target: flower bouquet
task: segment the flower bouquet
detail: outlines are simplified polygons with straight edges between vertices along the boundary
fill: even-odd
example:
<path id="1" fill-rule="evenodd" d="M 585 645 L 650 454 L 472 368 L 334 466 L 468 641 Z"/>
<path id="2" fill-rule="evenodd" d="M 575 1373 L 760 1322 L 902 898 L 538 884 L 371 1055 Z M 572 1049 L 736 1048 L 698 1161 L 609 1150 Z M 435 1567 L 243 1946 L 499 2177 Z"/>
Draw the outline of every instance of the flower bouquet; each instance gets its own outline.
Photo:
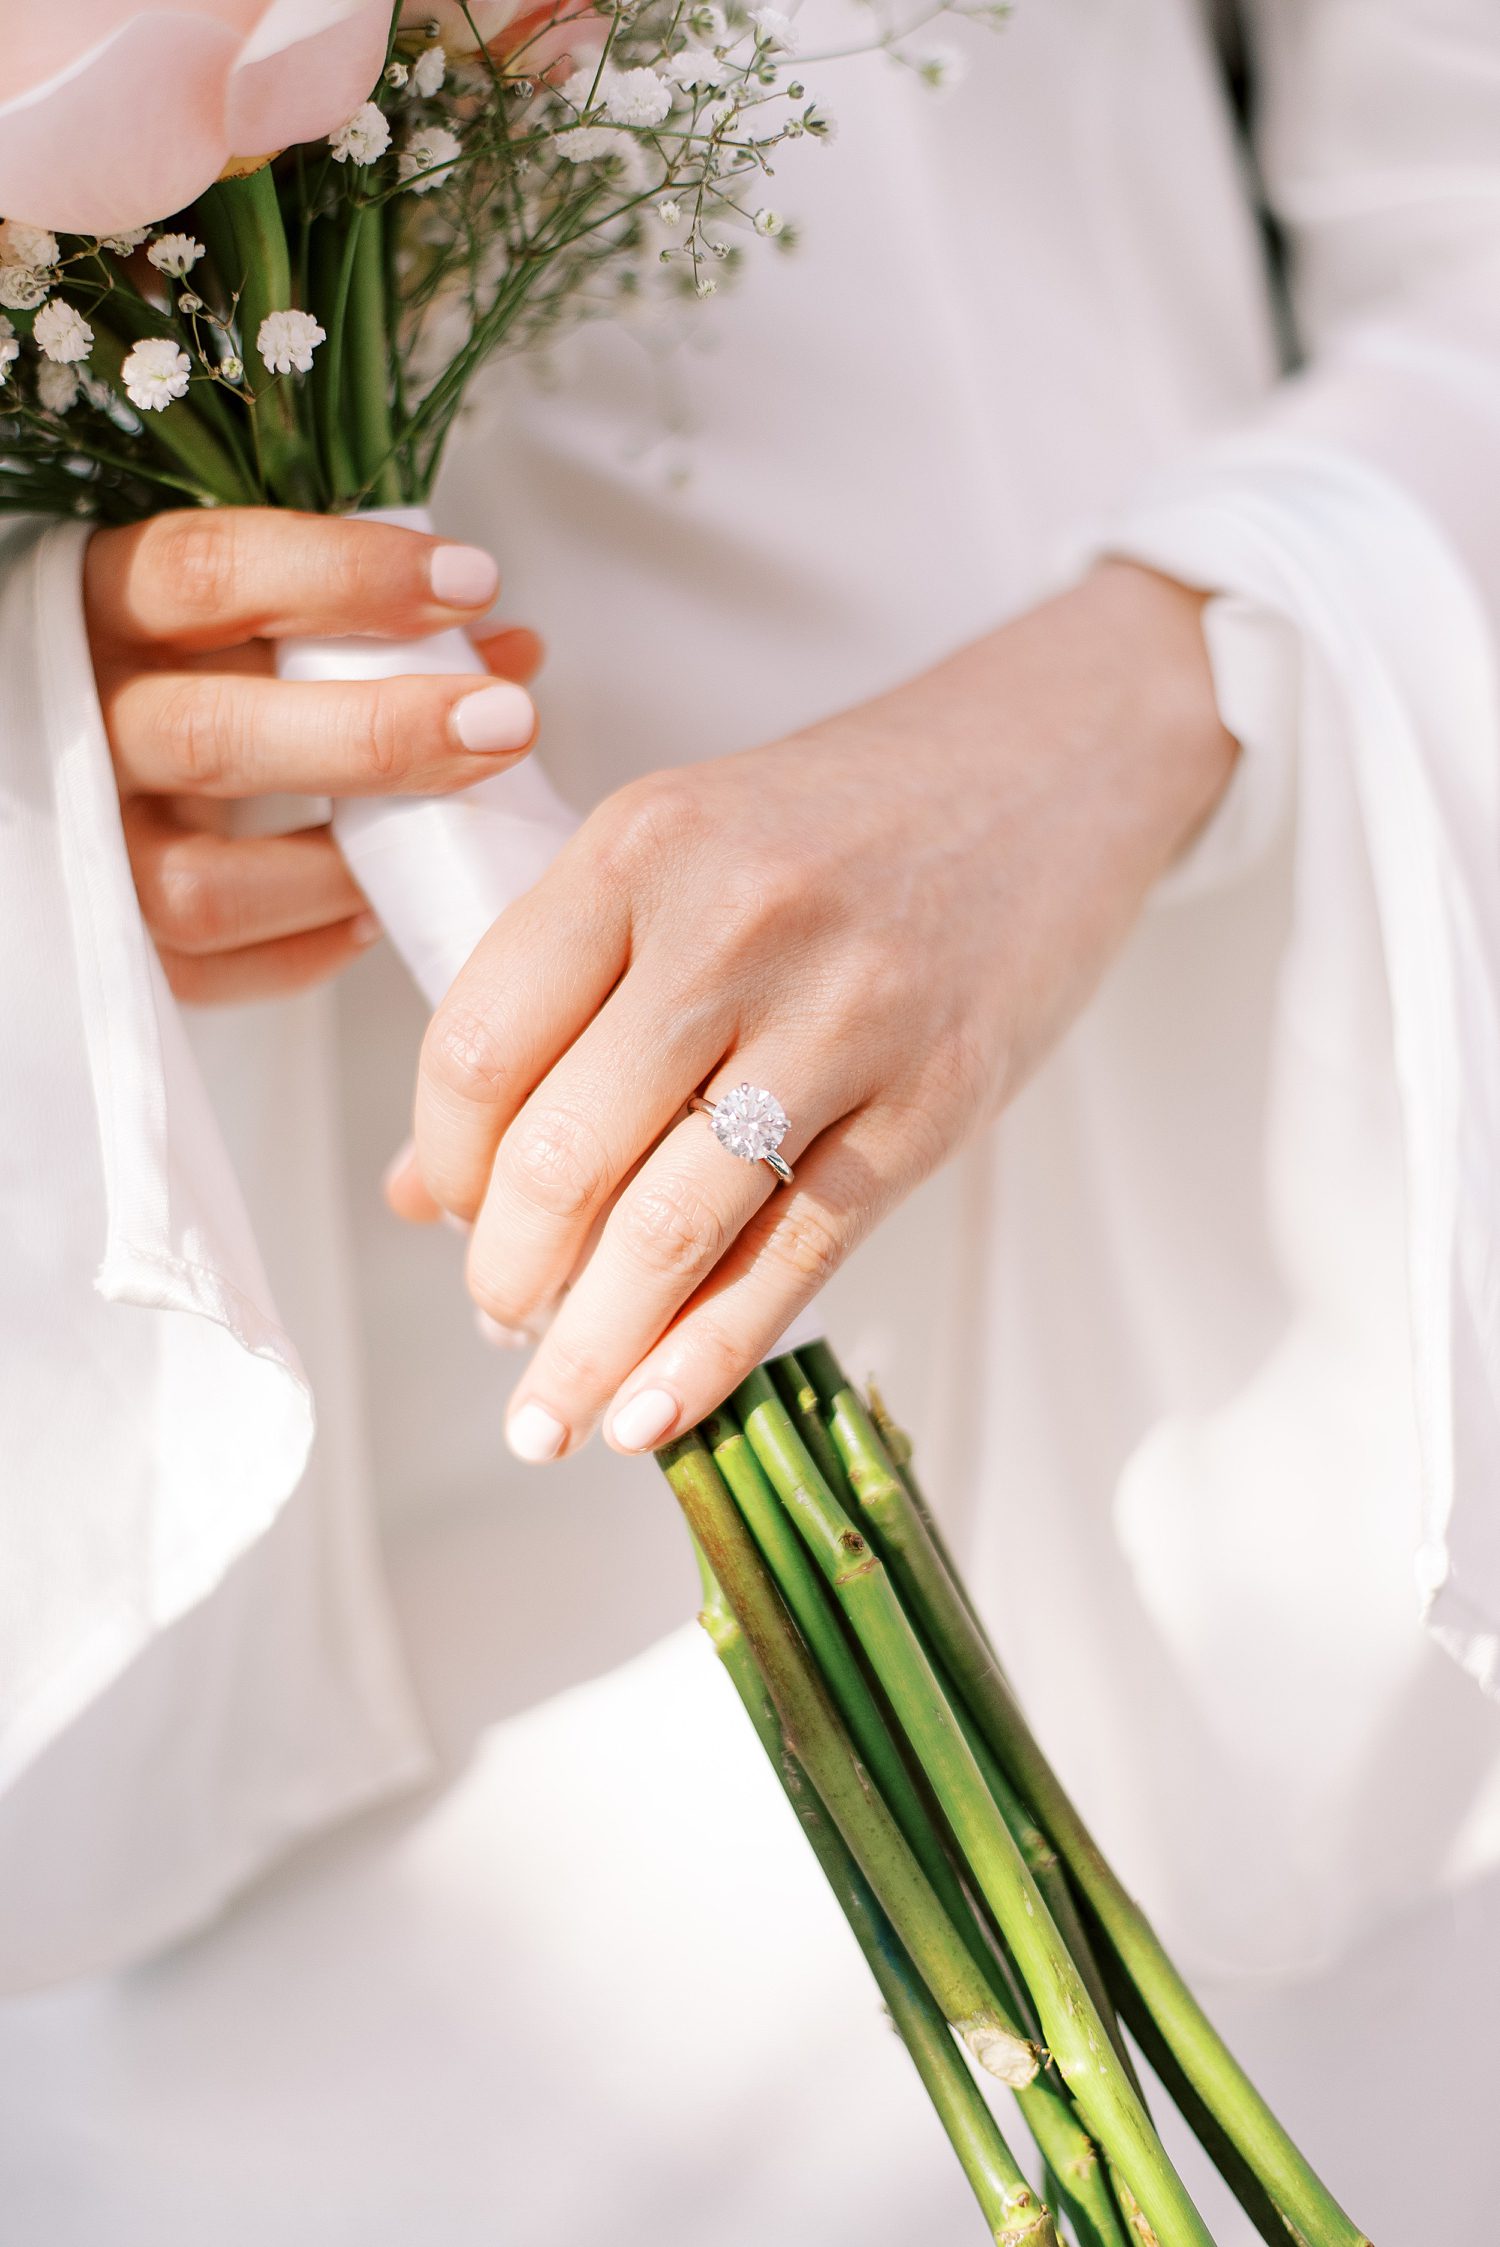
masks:
<path id="1" fill-rule="evenodd" d="M 338 511 L 423 509 L 472 377 L 498 353 L 530 350 L 578 319 L 671 298 L 709 298 L 755 242 L 791 240 L 766 191 L 779 152 L 832 130 L 802 74 L 817 61 L 785 14 L 685 0 L 416 0 L 187 0 L 140 8 L 94 2 L 31 20 L 6 53 L 0 107 L 0 507 L 119 523 L 178 506 L 260 505 Z M 858 1938 L 997 2242 L 1009 2247 L 1204 2247 L 1210 2237 L 1150 2121 L 1136 2055 L 1178 2105 L 1267 2242 L 1362 2247 L 1362 2240 L 1235 2065 L 1087 1834 L 1031 1735 L 925 1508 L 900 1436 L 817 1343 L 752 1375 L 725 1408 L 660 1454 L 703 1561 L 706 1622 Z M 449 799 L 336 806 L 335 834 L 423 987 L 435 1000 L 494 915 L 540 873 L 574 822 L 531 763 Z M 283 644 L 282 672 L 303 678 L 479 668 L 457 633 L 426 641 Z M 916 38 L 936 13 L 999 18 L 990 0 L 953 0 L 911 23 L 870 8 L 864 45 L 935 81 L 947 67 Z M 1012 2089 L 1038 2158 L 1024 2167 L 1008 2148 L 985 2085 Z"/>

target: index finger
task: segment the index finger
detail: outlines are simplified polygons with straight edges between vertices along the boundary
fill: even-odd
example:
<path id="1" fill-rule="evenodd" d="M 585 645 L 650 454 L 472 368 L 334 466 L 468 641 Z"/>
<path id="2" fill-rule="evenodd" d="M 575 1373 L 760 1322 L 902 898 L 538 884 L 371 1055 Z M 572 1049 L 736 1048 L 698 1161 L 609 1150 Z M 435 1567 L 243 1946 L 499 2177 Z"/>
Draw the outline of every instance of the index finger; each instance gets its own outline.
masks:
<path id="1" fill-rule="evenodd" d="M 85 566 L 85 598 L 91 636 L 120 647 L 174 646 L 212 652 L 252 639 L 312 635 L 419 636 L 471 620 L 491 604 L 500 584 L 497 565 L 486 552 L 392 524 L 257 508 L 171 511 L 130 526 L 98 531 L 89 542 Z"/>

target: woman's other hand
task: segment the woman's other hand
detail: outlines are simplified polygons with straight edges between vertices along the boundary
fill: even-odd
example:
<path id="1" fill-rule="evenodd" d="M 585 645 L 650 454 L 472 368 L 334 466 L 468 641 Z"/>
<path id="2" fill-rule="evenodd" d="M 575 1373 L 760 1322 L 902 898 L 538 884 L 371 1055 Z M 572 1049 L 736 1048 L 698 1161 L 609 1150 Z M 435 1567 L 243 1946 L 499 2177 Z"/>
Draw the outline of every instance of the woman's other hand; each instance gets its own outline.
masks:
<path id="1" fill-rule="evenodd" d="M 416 1218 L 439 1206 L 472 1223 L 467 1277 L 478 1306 L 501 1329 L 547 1330 L 510 1406 L 509 1438 L 524 1458 L 555 1458 L 577 1447 L 600 1419 L 617 1449 L 646 1450 L 702 1417 L 761 1359 L 864 1232 L 1005 1103 L 1083 1002 L 1154 881 L 1218 800 L 1236 752 L 1217 715 L 1196 594 L 1140 568 L 1115 563 L 896 691 L 783 742 L 631 784 L 602 805 L 536 888 L 500 918 L 456 980 L 426 1037 L 417 1092 L 414 1161 L 398 1167 L 388 1189 L 394 1208 Z M 701 1086 L 712 1099 L 744 1080 L 773 1092 L 789 1114 L 794 1185 L 780 1187 L 764 1163 L 737 1160 L 684 1104 Z"/>
<path id="2" fill-rule="evenodd" d="M 287 636 L 356 634 L 403 639 L 469 624 L 494 602 L 499 573 L 488 554 L 401 527 L 271 510 L 193 510 L 96 533 L 87 548 L 84 600 L 95 673 L 122 800 L 125 835 L 141 907 L 175 993 L 195 1003 L 259 999 L 296 990 L 338 972 L 380 932 L 325 826 L 283 835 L 229 835 L 225 807 L 233 799 L 286 793 L 319 796 L 452 791 L 510 765 L 530 746 L 536 718 L 523 684 L 540 662 L 540 645 L 528 631 L 499 632 L 480 645 L 496 681 L 488 686 L 471 674 L 405 677 L 367 682 L 287 683 L 275 678 L 274 642 Z"/>

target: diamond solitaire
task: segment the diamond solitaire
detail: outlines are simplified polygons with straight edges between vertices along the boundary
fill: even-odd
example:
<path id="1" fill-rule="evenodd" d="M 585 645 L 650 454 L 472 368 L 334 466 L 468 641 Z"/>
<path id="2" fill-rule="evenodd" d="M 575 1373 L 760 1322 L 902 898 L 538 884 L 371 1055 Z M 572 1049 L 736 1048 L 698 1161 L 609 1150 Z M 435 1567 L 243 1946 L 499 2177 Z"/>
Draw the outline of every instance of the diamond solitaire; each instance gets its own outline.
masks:
<path id="1" fill-rule="evenodd" d="M 708 1116 L 715 1136 L 726 1150 L 746 1163 L 765 1162 L 783 1183 L 791 1183 L 792 1172 L 777 1151 L 789 1128 L 789 1118 L 778 1100 L 768 1091 L 743 1082 L 713 1104 L 699 1097 L 690 1104 Z"/>

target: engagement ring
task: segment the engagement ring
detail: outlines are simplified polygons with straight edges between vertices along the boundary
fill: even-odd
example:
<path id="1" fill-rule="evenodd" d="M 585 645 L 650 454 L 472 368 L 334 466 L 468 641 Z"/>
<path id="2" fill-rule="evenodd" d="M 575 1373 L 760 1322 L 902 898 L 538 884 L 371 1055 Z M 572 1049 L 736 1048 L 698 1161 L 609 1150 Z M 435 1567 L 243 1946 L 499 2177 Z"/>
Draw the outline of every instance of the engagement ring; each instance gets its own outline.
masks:
<path id="1" fill-rule="evenodd" d="M 745 1162 L 764 1162 L 782 1184 L 792 1184 L 794 1172 L 777 1151 L 789 1128 L 789 1118 L 777 1099 L 768 1091 L 743 1082 L 714 1103 L 696 1094 L 688 1105 L 708 1117 L 715 1135 L 725 1149 Z"/>

